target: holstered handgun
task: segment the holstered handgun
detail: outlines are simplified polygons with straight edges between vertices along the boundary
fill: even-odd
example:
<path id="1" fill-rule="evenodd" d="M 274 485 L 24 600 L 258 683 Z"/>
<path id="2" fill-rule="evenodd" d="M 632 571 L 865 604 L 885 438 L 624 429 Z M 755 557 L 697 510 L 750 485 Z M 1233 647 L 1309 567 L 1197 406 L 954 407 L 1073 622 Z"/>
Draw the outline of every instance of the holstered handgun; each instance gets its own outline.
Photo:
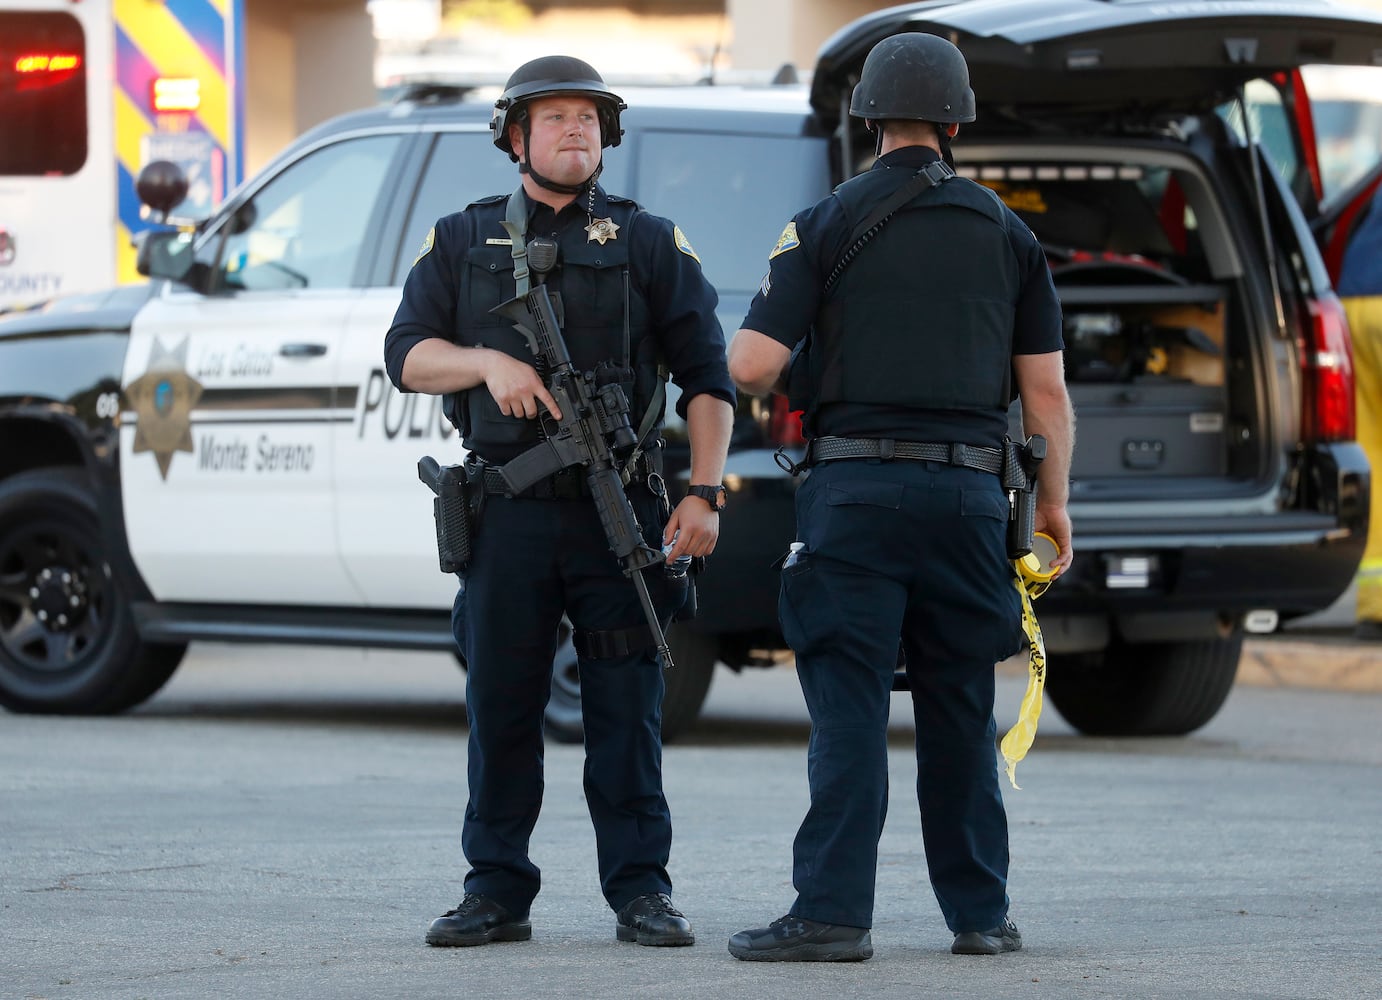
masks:
<path id="1" fill-rule="evenodd" d="M 433 457 L 425 456 L 418 463 L 419 478 L 435 494 L 433 503 L 440 571 L 448 574 L 462 572 L 467 568 L 471 558 L 471 542 L 473 511 L 465 467 L 461 465 L 441 467 Z"/>
<path id="2" fill-rule="evenodd" d="M 1003 488 L 1008 491 L 1010 508 L 1006 537 L 1008 559 L 1018 559 L 1032 551 L 1035 531 L 1035 512 L 1037 496 L 1037 468 L 1047 455 L 1047 442 L 1043 435 L 1033 435 L 1021 444 L 1005 439 L 1001 476 Z"/>

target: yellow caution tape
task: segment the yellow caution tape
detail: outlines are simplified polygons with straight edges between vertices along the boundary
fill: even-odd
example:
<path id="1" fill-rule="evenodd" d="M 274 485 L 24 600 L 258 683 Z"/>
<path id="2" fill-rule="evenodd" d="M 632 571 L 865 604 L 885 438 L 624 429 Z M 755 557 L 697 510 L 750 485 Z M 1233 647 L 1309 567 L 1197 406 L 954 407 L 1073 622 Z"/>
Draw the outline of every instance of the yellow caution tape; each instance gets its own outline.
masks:
<path id="1" fill-rule="evenodd" d="M 1060 552 L 1048 535 L 1037 533 L 1035 551 L 1014 562 L 1016 574 L 1015 585 L 1020 595 L 1022 607 L 1022 625 L 1029 642 L 1029 672 L 1028 685 L 1021 703 L 1018 721 L 1001 740 L 1000 748 L 1004 757 L 1007 776 L 1014 789 L 1021 789 L 1015 779 L 1016 765 L 1025 758 L 1034 741 L 1042 706 L 1042 699 L 1046 675 L 1046 657 L 1043 637 L 1031 602 L 1048 588 L 1055 575 L 1048 565 Z"/>

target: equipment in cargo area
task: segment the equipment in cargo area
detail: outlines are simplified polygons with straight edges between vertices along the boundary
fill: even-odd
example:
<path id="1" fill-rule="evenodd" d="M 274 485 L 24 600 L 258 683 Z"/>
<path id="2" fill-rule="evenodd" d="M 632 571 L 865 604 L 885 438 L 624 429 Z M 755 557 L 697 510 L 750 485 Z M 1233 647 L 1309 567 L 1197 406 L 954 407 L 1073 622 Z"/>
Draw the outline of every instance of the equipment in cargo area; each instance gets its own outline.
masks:
<path id="1" fill-rule="evenodd" d="M 1066 347 L 1066 376 L 1071 399 L 1080 418 L 1080 443 L 1071 473 L 1074 478 L 1114 476 L 1220 476 L 1227 473 L 1227 397 L 1225 373 L 1225 307 L 1222 290 L 1216 286 L 1128 287 L 1083 287 L 1062 289 Z"/>

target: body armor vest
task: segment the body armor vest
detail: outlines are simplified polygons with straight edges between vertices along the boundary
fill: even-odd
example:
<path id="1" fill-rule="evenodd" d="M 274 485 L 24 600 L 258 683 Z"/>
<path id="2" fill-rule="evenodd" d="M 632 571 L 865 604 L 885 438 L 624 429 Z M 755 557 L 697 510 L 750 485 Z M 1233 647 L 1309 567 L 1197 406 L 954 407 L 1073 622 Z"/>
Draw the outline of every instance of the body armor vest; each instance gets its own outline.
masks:
<path id="1" fill-rule="evenodd" d="M 641 292 L 630 279 L 628 254 L 630 227 L 639 207 L 631 201 L 607 196 L 607 210 L 622 237 L 603 244 L 589 240 L 583 227 L 567 221 L 559 238 L 558 264 L 546 279 L 548 287 L 559 296 L 563 315 L 562 334 L 576 369 L 584 373 L 609 362 L 626 369 L 620 378 L 630 403 L 630 421 L 637 427 L 652 399 L 657 377 L 658 344 L 650 332 L 649 308 Z M 535 360 L 527 342 L 510 321 L 490 311 L 516 295 L 511 249 L 503 224 L 508 198 L 495 196 L 467 207 L 473 221 L 472 245 L 464 251 L 457 312 L 456 342 L 464 346 L 492 348 L 533 365 Z M 505 461 L 539 441 L 539 421 L 504 416 L 484 384 L 447 399 L 466 446 L 490 461 Z M 625 326 L 629 353 L 625 357 Z M 488 239 L 505 241 L 487 246 Z"/>
<path id="2" fill-rule="evenodd" d="M 1021 288 L 1019 264 L 1008 241 L 1004 206 L 992 191 L 957 177 L 921 193 L 878 229 L 844 272 L 818 313 L 809 351 L 811 419 L 822 404 L 841 403 L 947 410 L 1005 410 L 1011 400 L 1011 354 L 1015 308 Z M 851 232 L 874 208 L 910 179 L 914 171 L 894 168 L 867 172 L 841 185 L 836 192 Z"/>

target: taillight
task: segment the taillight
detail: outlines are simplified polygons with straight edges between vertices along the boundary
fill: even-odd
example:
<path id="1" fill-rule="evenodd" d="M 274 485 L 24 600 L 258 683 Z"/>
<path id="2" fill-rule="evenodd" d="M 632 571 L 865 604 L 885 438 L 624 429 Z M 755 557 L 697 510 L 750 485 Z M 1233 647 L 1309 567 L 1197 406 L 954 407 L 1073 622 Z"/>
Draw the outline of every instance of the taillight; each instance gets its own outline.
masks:
<path id="1" fill-rule="evenodd" d="M 1354 382 L 1351 340 L 1345 311 L 1339 299 L 1331 293 L 1306 301 L 1309 324 L 1301 345 L 1301 363 L 1303 375 L 1302 438 L 1307 444 L 1354 440 L 1356 435 Z"/>
<path id="2" fill-rule="evenodd" d="M 804 444 L 801 422 L 801 411 L 791 410 L 786 396 L 775 394 L 771 397 L 767 432 L 770 445 L 777 447 L 786 446 L 799 446 Z"/>

